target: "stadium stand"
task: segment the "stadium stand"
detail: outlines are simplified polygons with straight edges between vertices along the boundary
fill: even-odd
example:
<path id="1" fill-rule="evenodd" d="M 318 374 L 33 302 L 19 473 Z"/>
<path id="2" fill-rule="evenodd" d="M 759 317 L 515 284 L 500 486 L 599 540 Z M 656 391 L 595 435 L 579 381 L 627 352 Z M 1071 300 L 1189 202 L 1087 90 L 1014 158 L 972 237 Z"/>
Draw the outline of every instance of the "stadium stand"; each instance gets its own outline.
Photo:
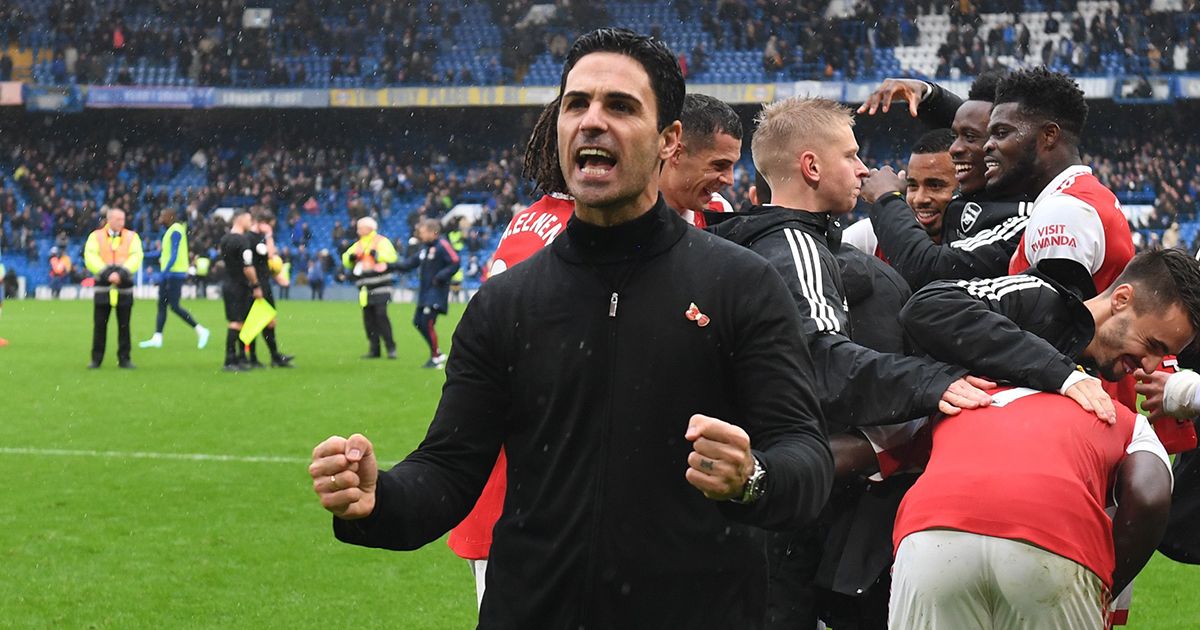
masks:
<path id="1" fill-rule="evenodd" d="M 1200 51 L 1195 44 L 1198 15 L 1175 0 L 1031 0 L 946 3 L 893 0 L 769 3 L 746 0 L 537 4 L 524 0 L 346 3 L 329 0 L 273 0 L 253 3 L 271 11 L 270 19 L 256 26 L 242 24 L 244 3 L 107 0 L 99 2 L 12 0 L 0 4 L 0 40 L 6 41 L 16 77 L 47 85 L 80 84 L 169 86 L 292 86 L 349 88 L 399 85 L 557 84 L 557 65 L 575 35 L 602 23 L 655 32 L 679 53 L 693 83 L 751 83 L 780 80 L 873 79 L 902 74 L 919 77 L 968 77 L 990 68 L 1040 64 L 1079 75 L 1149 74 L 1200 69 Z"/>
<path id="2" fill-rule="evenodd" d="M 691 84 L 764 84 L 809 80 L 878 80 L 888 76 L 965 80 L 983 69 L 1041 64 L 1079 76 L 1129 76 L 1200 71 L 1199 12 L 1178 0 L 992 0 L 948 4 L 923 0 L 805 0 L 791 4 L 735 0 L 613 1 L 549 5 L 523 0 L 462 0 L 349 3 L 332 0 L 262 0 L 252 5 L 272 12 L 261 24 L 244 23 L 245 2 L 157 0 L 4 0 L 0 2 L 0 76 L 45 85 L 98 85 L 353 88 L 414 85 L 556 85 L 568 44 L 578 33 L 604 23 L 652 32 L 677 50 Z M 516 170 L 525 125 L 509 125 L 503 111 L 483 117 L 490 125 L 476 136 L 490 140 L 450 157 L 430 151 L 449 122 L 424 125 L 430 132 L 398 139 L 381 148 L 368 132 L 341 138 L 311 136 L 292 142 L 241 131 L 248 117 L 207 137 L 174 138 L 169 122 L 139 123 L 149 131 L 139 136 L 87 134 L 85 129 L 121 127 L 124 121 L 90 125 L 85 122 L 56 121 L 53 133 L 32 133 L 27 119 L 11 115 L 4 126 L 9 147 L 0 158 L 0 240 L 7 265 L 37 285 L 45 280 L 48 250 L 57 243 L 75 256 L 101 205 L 118 204 L 131 209 L 131 224 L 153 239 L 157 212 L 170 205 L 206 218 L 214 209 L 264 202 L 276 208 L 286 229 L 312 232 L 304 253 L 341 246 L 333 231 L 365 212 L 380 215 L 384 232 L 406 240 L 411 223 L 421 216 L 439 216 L 449 205 L 479 203 L 487 209 L 472 241 L 483 260 L 513 208 L 531 199 Z M 1200 142 L 1179 116 L 1151 130 L 1123 130 L 1111 122 L 1085 140 L 1086 159 L 1119 194 L 1143 245 L 1174 241 L 1193 248 L 1200 226 L 1196 220 L 1197 189 L 1200 185 Z M 874 163 L 900 163 L 903 142 L 892 129 L 860 125 L 865 153 Z M 753 165 L 743 158 L 728 197 L 739 205 L 753 179 Z M 200 249 L 213 246 L 220 226 L 193 228 Z M 318 118 L 317 126 L 370 128 L 359 121 Z M 517 132 L 497 138 L 498 125 Z M 741 106 L 748 122 L 754 107 Z"/>

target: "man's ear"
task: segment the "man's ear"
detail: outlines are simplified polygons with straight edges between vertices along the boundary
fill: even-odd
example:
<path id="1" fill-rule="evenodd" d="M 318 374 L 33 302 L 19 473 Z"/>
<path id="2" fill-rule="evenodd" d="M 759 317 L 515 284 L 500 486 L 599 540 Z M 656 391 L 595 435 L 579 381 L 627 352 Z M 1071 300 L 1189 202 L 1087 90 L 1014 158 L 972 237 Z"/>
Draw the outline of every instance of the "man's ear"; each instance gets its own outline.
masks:
<path id="1" fill-rule="evenodd" d="M 677 165 L 679 161 L 682 157 L 686 150 L 686 145 L 681 141 L 675 145 L 675 149 L 670 155 L 669 159 L 673 164 Z"/>
<path id="2" fill-rule="evenodd" d="M 1110 307 L 1112 312 L 1116 313 L 1132 306 L 1135 293 L 1135 286 L 1129 283 L 1123 283 L 1114 288 L 1110 297 Z"/>
<path id="3" fill-rule="evenodd" d="M 1043 124 L 1039 130 L 1038 135 L 1038 143 L 1047 151 L 1053 151 L 1063 140 L 1064 131 L 1057 123 L 1048 121 Z"/>
<path id="4" fill-rule="evenodd" d="M 821 172 L 820 161 L 816 153 L 810 150 L 801 153 L 796 157 L 797 170 L 803 179 L 812 186 L 816 184 L 820 181 Z"/>
<path id="5" fill-rule="evenodd" d="M 660 159 L 664 161 L 673 157 L 682 148 L 682 126 L 680 121 L 676 120 L 665 128 L 660 133 L 660 146 L 659 155 Z"/>

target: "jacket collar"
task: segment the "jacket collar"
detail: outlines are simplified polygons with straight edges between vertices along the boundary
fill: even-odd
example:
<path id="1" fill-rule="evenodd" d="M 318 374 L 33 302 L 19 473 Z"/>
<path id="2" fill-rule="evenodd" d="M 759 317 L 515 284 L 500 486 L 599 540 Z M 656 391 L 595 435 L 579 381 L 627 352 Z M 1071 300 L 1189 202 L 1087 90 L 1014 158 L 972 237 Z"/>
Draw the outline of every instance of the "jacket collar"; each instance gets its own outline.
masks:
<path id="1" fill-rule="evenodd" d="M 551 243 L 552 250 L 565 261 L 575 264 L 611 264 L 650 259 L 670 249 L 688 230 L 689 226 L 676 211 L 668 207 L 660 194 L 655 204 L 650 210 L 634 220 L 613 227 L 600 227 L 583 222 L 576 216 L 572 216 L 563 235 Z"/>
<path id="2" fill-rule="evenodd" d="M 773 205 L 752 206 L 748 211 L 730 212 L 706 212 L 705 216 L 709 223 L 708 231 L 748 247 L 760 238 L 789 224 L 817 236 L 824 236 L 830 250 L 835 252 L 840 248 L 842 227 L 839 216 L 826 212 L 812 212 Z"/>

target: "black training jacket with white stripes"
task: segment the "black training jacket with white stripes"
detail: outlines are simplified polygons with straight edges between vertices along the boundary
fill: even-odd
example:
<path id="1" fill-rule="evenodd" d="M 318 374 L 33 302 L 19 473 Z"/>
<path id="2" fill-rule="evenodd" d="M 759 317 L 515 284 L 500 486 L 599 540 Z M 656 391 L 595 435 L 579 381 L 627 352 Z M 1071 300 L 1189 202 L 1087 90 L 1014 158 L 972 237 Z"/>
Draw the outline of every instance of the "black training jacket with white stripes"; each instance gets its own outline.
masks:
<path id="1" fill-rule="evenodd" d="M 1005 201 L 986 201 L 956 196 L 945 211 L 942 244 L 934 243 L 914 218 L 912 210 L 902 196 L 889 194 L 870 205 L 871 224 L 882 250 L 888 261 L 905 279 L 915 291 L 935 280 L 989 278 L 1007 275 L 1010 261 L 1019 244 L 1033 206 L 1032 199 Z"/>
<path id="2" fill-rule="evenodd" d="M 999 278 L 968 281 L 937 281 L 916 292 L 900 313 L 900 321 L 909 337 L 932 357 L 967 368 L 973 374 L 1050 392 L 1058 391 L 1082 358 L 1082 353 L 1095 334 L 1094 318 L 1078 297 L 1035 267 L 1021 274 Z"/>
<path id="3" fill-rule="evenodd" d="M 829 213 L 817 213 L 774 206 L 757 206 L 747 212 L 723 213 L 717 219 L 721 222 L 707 229 L 763 256 L 780 272 L 798 308 L 816 366 L 822 407 L 827 420 L 832 425 L 867 426 L 898 423 L 936 412 L 941 396 L 954 381 L 966 374 L 966 370 L 925 358 L 878 352 L 853 342 L 849 323 L 847 302 L 838 263 L 830 249 L 839 246 L 840 229 Z"/>

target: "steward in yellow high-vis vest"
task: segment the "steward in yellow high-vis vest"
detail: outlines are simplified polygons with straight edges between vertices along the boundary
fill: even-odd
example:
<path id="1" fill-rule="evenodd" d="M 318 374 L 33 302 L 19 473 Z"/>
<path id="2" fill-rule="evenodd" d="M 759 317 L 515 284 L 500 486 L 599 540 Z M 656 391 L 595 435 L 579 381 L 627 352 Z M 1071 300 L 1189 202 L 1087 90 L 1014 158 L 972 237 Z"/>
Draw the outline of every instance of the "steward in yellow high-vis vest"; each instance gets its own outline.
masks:
<path id="1" fill-rule="evenodd" d="M 396 359 L 396 347 L 393 336 L 391 323 L 387 313 L 387 306 L 392 294 L 392 286 L 395 276 L 392 266 L 397 262 L 398 258 L 395 248 L 389 239 L 379 234 L 376 221 L 368 216 L 357 221 L 358 241 L 342 254 L 343 265 L 350 270 L 360 291 L 359 301 L 363 314 L 363 321 L 369 343 L 369 351 L 363 358 L 379 358 L 381 354 L 381 340 L 386 348 L 388 359 Z"/>
<path id="2" fill-rule="evenodd" d="M 176 222 L 176 211 L 170 207 L 162 211 L 159 218 L 159 224 L 166 228 L 162 238 L 160 259 L 161 279 L 159 285 L 156 326 L 155 332 L 151 339 L 141 342 L 139 348 L 162 348 L 162 334 L 166 321 L 168 308 L 182 319 L 195 331 L 198 337 L 197 347 L 203 350 L 209 337 L 209 331 L 197 322 L 191 314 L 181 306 L 180 301 L 183 286 L 186 281 L 189 265 L 189 256 L 186 226 L 183 222 Z"/>
<path id="3" fill-rule="evenodd" d="M 105 353 L 108 322 L 114 305 L 117 311 L 118 329 L 118 361 L 120 367 L 130 369 L 134 367 L 130 360 L 130 320 L 133 303 L 134 278 L 143 261 L 143 247 L 139 236 L 134 232 L 125 228 L 125 211 L 112 207 L 107 213 L 105 226 L 92 232 L 87 239 L 84 249 L 84 261 L 88 271 L 95 276 L 96 284 L 94 299 L 94 321 L 91 368 L 100 368 Z"/>

